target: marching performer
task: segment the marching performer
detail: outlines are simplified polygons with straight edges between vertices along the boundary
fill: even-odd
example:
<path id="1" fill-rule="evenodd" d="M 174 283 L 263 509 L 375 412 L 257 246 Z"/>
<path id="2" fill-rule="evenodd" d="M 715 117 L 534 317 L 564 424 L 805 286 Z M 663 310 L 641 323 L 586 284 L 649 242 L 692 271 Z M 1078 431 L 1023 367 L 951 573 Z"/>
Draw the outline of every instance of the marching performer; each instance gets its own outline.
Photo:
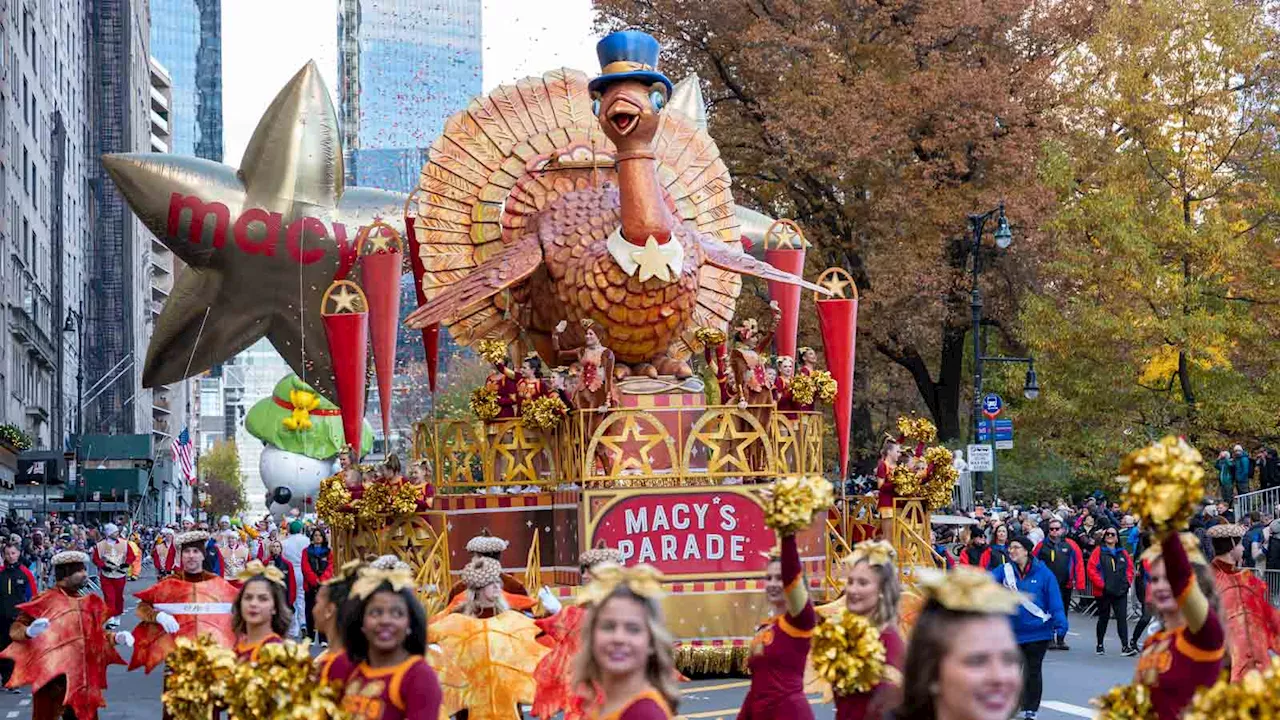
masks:
<path id="1" fill-rule="evenodd" d="M 550 653 L 542 658 L 533 674 L 537 687 L 531 713 L 536 717 L 546 720 L 563 711 L 565 720 L 577 720 L 582 714 L 572 682 L 575 658 L 579 655 L 582 639 L 581 628 L 587 613 L 587 606 L 573 603 L 560 609 L 558 601 L 543 589 L 539 594 L 543 604 L 552 614 L 535 622 L 547 638 L 555 643 Z M 606 564 L 622 566 L 622 553 L 615 548 L 599 547 L 582 552 L 579 563 L 581 583 L 584 587 L 592 582 L 592 569 Z"/>
<path id="2" fill-rule="evenodd" d="M 88 580 L 86 568 L 90 557 L 79 551 L 65 551 L 52 556 L 55 585 L 32 600 L 17 606 L 21 614 L 9 630 L 12 643 L 0 656 L 16 663 L 9 686 L 32 685 L 32 720 L 58 720 L 68 711 L 81 720 L 96 718 L 98 709 L 106 705 L 103 693 L 106 687 L 107 665 L 125 664 L 115 648 L 116 644 L 133 645 L 133 636 L 127 631 L 113 632 L 100 630 L 110 617 L 106 603 L 96 595 L 83 592 Z"/>
<path id="3" fill-rule="evenodd" d="M 1148 600 L 1160 617 L 1163 629 L 1147 639 L 1137 665 L 1135 681 L 1148 686 L 1153 707 L 1159 720 L 1175 720 L 1190 702 L 1197 689 L 1214 684 L 1222 668 L 1225 645 L 1223 628 L 1215 605 L 1217 601 L 1213 578 L 1200 553 L 1200 541 L 1193 535 L 1170 532 L 1159 545 L 1152 545 L 1142 556 L 1149 566 Z"/>
<path id="4" fill-rule="evenodd" d="M 1280 613 L 1269 603 L 1269 593 L 1266 583 L 1252 573 L 1238 567 L 1244 549 L 1241 542 L 1246 530 L 1242 525 L 1220 524 L 1209 529 L 1206 533 L 1211 540 L 1215 555 L 1211 565 L 1225 623 L 1229 650 L 1231 682 L 1238 682 L 1251 670 L 1265 671 L 1270 665 L 1270 653 L 1280 654 Z"/>
<path id="5" fill-rule="evenodd" d="M 221 531 L 222 542 L 218 545 L 224 577 L 231 578 L 237 578 L 251 558 L 249 548 L 242 541 L 239 533 L 233 529 Z"/>
<path id="6" fill-rule="evenodd" d="M 237 640 L 234 650 L 238 659 L 245 662 L 256 663 L 258 654 L 263 645 L 281 643 L 292 620 L 293 607 L 285 597 L 286 583 L 283 573 L 275 566 L 265 566 L 257 560 L 248 563 L 236 577 L 243 584 L 232 606 L 232 624 Z"/>
<path id="7" fill-rule="evenodd" d="M 579 655 L 574 687 L 598 689 L 599 697 L 588 699 L 587 720 L 670 720 L 678 706 L 679 692 L 675 685 L 676 671 L 673 658 L 673 639 L 662 620 L 661 601 L 663 594 L 661 574 L 651 566 L 643 565 L 625 569 L 615 565 L 601 564 L 591 584 L 584 588 L 582 600 L 589 608 L 584 623 L 583 638 L 586 645 Z M 768 718 L 794 717 L 782 712 L 769 712 Z"/>
<path id="8" fill-rule="evenodd" d="M 126 541 L 120 538 L 120 529 L 113 523 L 108 523 L 103 527 L 106 537 L 94 546 L 92 562 L 98 567 L 101 589 L 110 613 L 109 628 L 117 628 L 124 608 L 124 591 L 129 567 L 136 559 L 130 544 Z"/>
<path id="9" fill-rule="evenodd" d="M 800 362 L 799 366 L 795 371 L 795 375 L 811 375 L 818 371 L 817 364 L 817 353 L 810 347 L 801 347 L 796 354 Z M 795 409 L 804 412 L 810 412 L 814 410 L 816 404 L 816 400 L 806 404 L 796 404 Z"/>
<path id="10" fill-rule="evenodd" d="M 967 565 L 945 572 L 930 568 L 917 569 L 917 577 L 926 602 L 911 632 L 903 674 L 903 703 L 893 715 L 896 720 L 942 720 L 949 717 L 971 720 L 1008 720 L 1017 706 L 1022 686 L 1022 655 L 1017 646 L 1009 618 L 1019 607 L 1019 596 L 983 571 Z"/>
<path id="11" fill-rule="evenodd" d="M 156 570 L 158 579 L 163 579 L 173 572 L 175 556 L 175 548 L 173 539 L 175 534 L 173 529 L 165 527 L 160 533 L 153 545 L 151 554 L 153 565 Z"/>
<path id="12" fill-rule="evenodd" d="M 500 563 L 501 555 L 509 545 L 508 541 L 490 534 L 486 528 L 481 535 L 471 538 L 465 548 L 471 555 L 473 560 L 477 558 L 488 558 Z M 531 609 L 535 603 L 522 583 L 509 573 L 501 572 L 502 593 L 509 608 L 523 611 Z M 467 588 L 466 582 L 461 580 L 450 589 L 450 603 L 440 614 L 446 614 L 455 610 L 465 599 Z"/>
<path id="13" fill-rule="evenodd" d="M 901 588 L 895 563 L 897 551 L 886 541 L 872 540 L 858 543 L 846 563 L 849 570 L 844 594 L 846 611 L 860 615 L 868 619 L 873 627 L 878 628 L 880 640 L 885 650 L 884 671 L 880 684 L 868 692 L 848 695 L 837 694 L 835 698 L 837 720 L 859 720 L 879 718 L 897 708 L 902 699 L 902 670 L 905 660 L 905 645 L 898 628 L 898 619 Z"/>
<path id="14" fill-rule="evenodd" d="M 134 633 L 137 643 L 129 665 L 130 670 L 142 665 L 149 674 L 175 647 L 175 636 L 194 639 L 200 635 L 210 635 L 220 644 L 230 649 L 235 643 L 231 612 L 237 593 L 236 588 L 220 576 L 204 570 L 204 554 L 209 533 L 198 530 L 181 533 L 175 538 L 179 551 L 180 571 L 153 586 L 134 595 L 141 601 L 136 613 L 141 620 Z"/>
<path id="15" fill-rule="evenodd" d="M 313 615 L 318 629 L 328 640 L 328 646 L 316 659 L 322 682 L 344 683 L 353 668 L 343 643 L 343 629 L 350 607 L 347 603 L 352 585 L 365 565 L 359 561 L 352 561 L 343 566 L 334 577 L 323 583 L 317 592 Z"/>
<path id="16" fill-rule="evenodd" d="M 358 574 L 351 587 L 351 601 L 354 605 L 343 627 L 343 641 L 350 660 L 355 665 L 345 684 L 342 707 L 354 717 L 364 720 L 438 720 L 440 712 L 442 692 L 438 678 L 425 659 L 427 626 L 425 613 L 414 593 L 415 582 L 411 572 L 400 568 L 388 570 L 365 566 Z"/>
<path id="17" fill-rule="evenodd" d="M 752 642 L 750 659 L 751 685 L 738 716 L 738 720 L 751 720 L 780 717 L 813 719 L 814 715 L 804 692 L 804 678 L 811 637 L 818 618 L 804 581 L 797 543 L 794 535 L 786 535 L 780 538 L 781 551 L 770 557 L 766 570 L 765 591 L 775 615 L 760 628 Z"/>
<path id="18" fill-rule="evenodd" d="M 899 441 L 894 437 L 886 434 L 883 440 L 879 460 L 875 473 L 878 485 L 877 509 L 881 519 L 880 538 L 892 543 L 892 534 L 894 515 L 894 500 L 896 496 L 893 479 L 893 475 L 902 453 L 902 447 Z"/>

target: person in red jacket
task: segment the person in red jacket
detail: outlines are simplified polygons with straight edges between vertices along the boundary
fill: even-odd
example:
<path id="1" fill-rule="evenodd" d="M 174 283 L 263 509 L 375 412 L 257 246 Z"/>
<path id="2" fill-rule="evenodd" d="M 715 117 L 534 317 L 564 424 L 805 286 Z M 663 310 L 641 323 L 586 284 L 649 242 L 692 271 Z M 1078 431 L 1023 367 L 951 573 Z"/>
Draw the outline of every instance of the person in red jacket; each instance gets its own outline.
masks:
<path id="1" fill-rule="evenodd" d="M 1008 526 L 1004 524 L 996 524 L 992 534 L 992 542 L 982 553 L 978 563 L 983 569 L 992 570 L 999 568 L 1011 560 L 1008 550 L 1008 544 L 1010 539 Z"/>
<path id="2" fill-rule="evenodd" d="M 1049 521 L 1047 538 L 1035 547 L 1032 554 L 1053 572 L 1057 580 L 1064 608 L 1069 611 L 1073 589 L 1078 591 L 1084 589 L 1086 574 L 1083 554 L 1076 542 L 1066 535 L 1064 523 L 1056 517 Z M 1057 637 L 1049 646 L 1049 650 L 1069 650 L 1064 637 Z"/>
<path id="3" fill-rule="evenodd" d="M 286 597 L 295 603 L 298 591 L 296 583 L 293 564 L 282 556 L 282 544 L 277 540 L 272 539 L 266 546 L 266 553 L 264 565 L 278 567 L 286 575 Z"/>
<path id="4" fill-rule="evenodd" d="M 1137 656 L 1138 650 L 1130 645 L 1127 624 L 1127 603 L 1128 593 L 1133 581 L 1134 565 L 1131 555 L 1119 544 L 1118 530 L 1109 527 L 1104 533 L 1102 544 L 1095 548 L 1089 559 L 1087 571 L 1099 609 L 1096 634 L 1097 643 L 1096 654 L 1104 655 L 1104 639 L 1110 615 L 1114 615 L 1122 646 L 1122 654 L 1126 656 Z"/>
<path id="5" fill-rule="evenodd" d="M 327 538 L 322 530 L 314 529 L 311 535 L 311 544 L 302 555 L 302 570 L 304 581 L 306 627 L 315 636 L 313 641 L 322 642 L 319 633 L 315 629 L 313 610 L 317 593 L 321 585 L 333 576 L 333 556 L 329 547 Z"/>

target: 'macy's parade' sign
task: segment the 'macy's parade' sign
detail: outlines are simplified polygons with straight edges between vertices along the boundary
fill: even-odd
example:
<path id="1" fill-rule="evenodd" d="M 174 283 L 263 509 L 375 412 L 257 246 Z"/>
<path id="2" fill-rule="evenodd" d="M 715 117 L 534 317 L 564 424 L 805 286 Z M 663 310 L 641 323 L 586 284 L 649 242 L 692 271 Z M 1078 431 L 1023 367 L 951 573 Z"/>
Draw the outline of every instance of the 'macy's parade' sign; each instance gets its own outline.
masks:
<path id="1" fill-rule="evenodd" d="M 620 550 L 627 565 L 652 564 L 670 579 L 697 577 L 740 577 L 758 575 L 765 570 L 765 556 L 776 543 L 775 534 L 764 525 L 764 511 L 754 491 L 748 488 L 723 487 L 719 488 L 666 488 L 631 490 L 588 491 L 585 495 L 584 518 L 586 545 L 592 547 L 602 542 Z"/>

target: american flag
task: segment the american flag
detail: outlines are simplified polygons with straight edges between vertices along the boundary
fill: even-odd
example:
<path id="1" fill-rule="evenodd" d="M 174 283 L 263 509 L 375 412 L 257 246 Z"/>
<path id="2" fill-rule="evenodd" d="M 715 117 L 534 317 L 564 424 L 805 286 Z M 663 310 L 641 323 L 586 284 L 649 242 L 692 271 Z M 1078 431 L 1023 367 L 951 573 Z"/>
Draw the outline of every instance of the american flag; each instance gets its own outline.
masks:
<path id="1" fill-rule="evenodd" d="M 194 484 L 196 479 L 194 468 L 193 446 L 188 428 L 184 427 L 172 447 L 173 460 L 178 467 L 182 475 L 182 479 L 189 484 Z"/>

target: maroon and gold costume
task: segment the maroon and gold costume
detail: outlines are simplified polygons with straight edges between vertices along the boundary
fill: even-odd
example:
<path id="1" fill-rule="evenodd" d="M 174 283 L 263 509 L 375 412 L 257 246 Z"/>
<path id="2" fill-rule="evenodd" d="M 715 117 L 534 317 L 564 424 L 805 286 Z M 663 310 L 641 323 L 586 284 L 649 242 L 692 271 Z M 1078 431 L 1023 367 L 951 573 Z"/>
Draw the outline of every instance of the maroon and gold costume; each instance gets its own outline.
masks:
<path id="1" fill-rule="evenodd" d="M 597 713 L 587 713 L 587 720 L 670 720 L 673 716 L 665 699 L 655 690 L 650 689 L 634 697 L 622 708 L 607 715 L 601 715 Z"/>
<path id="2" fill-rule="evenodd" d="M 315 661 L 320 671 L 320 680 L 325 683 L 333 683 L 344 685 L 355 666 L 344 651 L 334 651 L 330 648 L 322 652 Z"/>
<path id="3" fill-rule="evenodd" d="M 798 549 L 794 536 L 786 536 L 781 540 L 781 571 L 789 607 L 795 602 L 791 598 L 803 593 L 804 603 L 802 609 L 771 618 L 753 638 L 750 661 L 751 684 L 737 720 L 759 720 L 774 718 L 812 719 L 814 715 L 805 695 L 804 679 L 811 638 L 817 619 L 815 609 L 804 588 Z"/>
<path id="4" fill-rule="evenodd" d="M 877 465 L 875 475 L 879 483 L 877 506 L 881 518 L 894 518 L 894 500 L 896 493 L 892 475 L 895 467 L 890 465 L 882 458 Z"/>
<path id="5" fill-rule="evenodd" d="M 1263 671 L 1270 666 L 1269 652 L 1280 654 L 1280 612 L 1270 605 L 1267 584 L 1252 573 L 1216 559 L 1212 563 L 1216 586 L 1224 615 L 1231 661 L 1230 680 L 1238 683 L 1249 670 Z"/>
<path id="6" fill-rule="evenodd" d="M 269 634 L 261 640 L 256 643 L 246 643 L 238 640 L 234 647 L 234 651 L 238 660 L 242 662 L 256 663 L 261 649 L 265 645 L 282 643 L 283 639 L 278 635 L 273 632 Z"/>
<path id="7" fill-rule="evenodd" d="M 112 616 L 105 602 L 95 594 L 71 595 L 55 586 L 28 602 L 17 606 L 20 615 L 10 628 L 11 643 L 0 656 L 15 662 L 15 668 L 8 686 L 32 685 L 32 720 L 56 720 L 63 717 L 64 708 L 70 708 L 80 720 L 96 719 L 98 709 L 106 705 L 104 694 L 108 664 L 126 664 L 115 648 L 114 633 L 102 630 L 104 623 Z M 26 630 L 36 618 L 49 619 L 49 627 L 36 638 L 27 638 Z"/>
<path id="8" fill-rule="evenodd" d="M 517 393 L 515 373 L 502 363 L 497 363 L 494 372 L 489 374 L 486 380 L 486 387 L 496 393 L 499 410 L 495 419 L 504 419 L 516 417 L 517 411 Z"/>
<path id="9" fill-rule="evenodd" d="M 837 695 L 835 699 L 836 711 L 836 720 L 868 720 L 880 718 L 896 708 L 901 701 L 902 685 L 902 671 L 906 654 L 904 642 L 895 625 L 889 625 L 881 631 L 880 639 L 885 649 L 885 659 L 884 672 L 880 682 L 869 692 L 850 695 Z"/>
<path id="10" fill-rule="evenodd" d="M 788 377 L 779 373 L 774 382 L 773 392 L 777 408 L 789 418 L 794 418 L 802 406 L 794 400 L 792 393 L 792 383 L 795 377 Z"/>
<path id="11" fill-rule="evenodd" d="M 806 404 L 794 403 L 794 409 L 801 412 L 810 412 L 814 410 L 816 406 L 816 398 L 815 401 Z M 805 375 L 805 376 L 813 374 L 814 370 L 807 365 L 801 364 L 796 370 L 796 375 Z"/>
<path id="12" fill-rule="evenodd" d="M 412 656 L 398 665 L 385 668 L 372 668 L 366 663 L 361 663 L 352 669 L 344 689 L 342 707 L 355 720 L 438 720 L 442 698 L 441 686 L 434 671 L 422 656 Z"/>
<path id="13" fill-rule="evenodd" d="M 583 715 L 572 686 L 575 659 L 581 646 L 581 627 L 587 612 L 582 606 L 569 605 L 554 615 L 534 621 L 544 634 L 539 640 L 550 639 L 552 651 L 542 658 L 533 673 L 537 688 L 532 707 L 532 716 L 547 720 L 563 710 L 565 720 L 580 720 Z"/>
<path id="14" fill-rule="evenodd" d="M 1198 586 L 1190 562 L 1177 533 L 1170 533 L 1161 544 L 1167 579 L 1188 623 L 1181 627 L 1163 630 L 1147 639 L 1137 666 L 1135 680 L 1149 687 L 1152 705 L 1159 720 L 1176 720 L 1198 689 L 1214 684 L 1222 668 L 1225 640 L 1221 623 Z"/>
<path id="15" fill-rule="evenodd" d="M 134 595 L 141 601 L 136 613 L 142 621 L 134 631 L 135 645 L 129 668 L 144 667 L 148 674 L 176 647 L 175 637 L 195 638 L 201 635 L 211 635 L 219 645 L 230 648 L 235 645 L 235 634 L 232 628 L 231 606 L 239 592 L 232 584 L 216 574 L 203 572 L 196 575 L 182 573 L 170 577 Z M 180 630 L 174 635 L 167 634 L 155 621 L 157 612 L 168 612 L 179 622 Z"/>
<path id="16" fill-rule="evenodd" d="M 92 560 L 99 570 L 99 581 L 111 618 L 123 614 L 124 606 L 124 592 L 129 567 L 138 559 L 131 545 L 125 540 L 118 538 L 113 539 L 108 538 L 97 543 L 93 549 Z"/>

